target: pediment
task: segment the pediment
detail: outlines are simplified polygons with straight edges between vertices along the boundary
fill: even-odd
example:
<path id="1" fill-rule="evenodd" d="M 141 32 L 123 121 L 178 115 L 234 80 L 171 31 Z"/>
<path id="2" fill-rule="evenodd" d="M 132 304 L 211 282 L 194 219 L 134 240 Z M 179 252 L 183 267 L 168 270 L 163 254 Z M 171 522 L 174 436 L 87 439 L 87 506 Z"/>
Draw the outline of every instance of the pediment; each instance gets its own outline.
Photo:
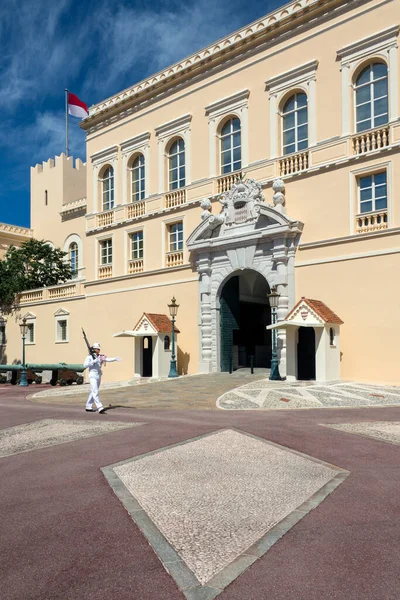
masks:
<path id="1" fill-rule="evenodd" d="M 36 315 L 30 312 L 27 312 L 27 313 L 23 315 L 22 319 L 30 320 L 31 319 L 36 319 Z"/>
<path id="2" fill-rule="evenodd" d="M 139 320 L 134 329 L 135 334 L 138 335 L 158 335 L 158 332 L 152 324 L 146 315 L 144 314 Z"/>
<path id="3" fill-rule="evenodd" d="M 310 305 L 305 300 L 299 302 L 295 308 L 289 313 L 285 320 L 299 326 L 318 326 L 325 325 L 324 321 Z"/>
<path id="4" fill-rule="evenodd" d="M 61 308 L 55 312 L 54 315 L 55 317 L 62 316 L 68 316 L 70 313 L 66 309 L 62 308 Z"/>

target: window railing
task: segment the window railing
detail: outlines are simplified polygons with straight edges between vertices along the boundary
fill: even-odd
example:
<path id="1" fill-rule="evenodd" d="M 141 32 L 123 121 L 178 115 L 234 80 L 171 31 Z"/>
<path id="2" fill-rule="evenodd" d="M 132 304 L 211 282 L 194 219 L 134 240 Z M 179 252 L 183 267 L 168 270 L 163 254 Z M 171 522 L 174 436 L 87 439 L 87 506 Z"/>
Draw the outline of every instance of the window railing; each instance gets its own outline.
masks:
<path id="1" fill-rule="evenodd" d="M 355 135 L 352 140 L 353 146 L 353 153 L 356 155 L 383 148 L 389 146 L 389 126 L 386 126 L 374 129 Z"/>
<path id="2" fill-rule="evenodd" d="M 81 282 L 74 283 L 68 283 L 41 289 L 23 292 L 19 296 L 19 304 L 28 304 L 43 301 L 48 301 L 61 299 L 74 297 L 80 295 L 82 292 Z"/>
<path id="3" fill-rule="evenodd" d="M 130 260 L 128 263 L 128 273 L 131 274 L 140 273 L 138 272 L 143 272 L 144 268 L 144 263 L 143 259 L 138 259 L 136 260 Z"/>
<path id="4" fill-rule="evenodd" d="M 98 269 L 98 277 L 99 279 L 103 279 L 112 277 L 112 265 L 100 265 Z"/>
<path id="5" fill-rule="evenodd" d="M 140 201 L 127 205 L 127 218 L 129 219 L 134 218 L 145 215 L 146 211 L 146 202 L 144 201 Z"/>
<path id="6" fill-rule="evenodd" d="M 230 190 L 235 183 L 242 178 L 243 175 L 241 171 L 235 171 L 237 172 L 230 173 L 226 175 L 220 176 L 217 180 L 217 194 L 223 193 Z"/>
<path id="7" fill-rule="evenodd" d="M 377 211 L 365 214 L 361 214 L 356 216 L 356 233 L 363 233 L 381 230 L 388 228 L 388 213 L 387 208 L 383 210 Z"/>
<path id="8" fill-rule="evenodd" d="M 114 222 L 114 212 L 112 209 L 111 211 L 105 212 L 97 215 L 97 227 L 102 227 L 113 224 Z"/>
<path id="9" fill-rule="evenodd" d="M 183 204 L 186 203 L 186 190 L 187 189 L 183 188 L 167 193 L 165 196 L 165 206 L 166 208 L 170 208 L 178 206 Z"/>
<path id="10" fill-rule="evenodd" d="M 309 154 L 308 150 L 303 152 L 299 152 L 285 156 L 279 160 L 279 175 L 282 176 L 289 175 L 303 171 L 309 168 Z"/>
<path id="11" fill-rule="evenodd" d="M 183 264 L 183 249 L 182 251 L 178 251 L 170 252 L 166 253 L 166 267 L 171 267 L 178 266 Z"/>

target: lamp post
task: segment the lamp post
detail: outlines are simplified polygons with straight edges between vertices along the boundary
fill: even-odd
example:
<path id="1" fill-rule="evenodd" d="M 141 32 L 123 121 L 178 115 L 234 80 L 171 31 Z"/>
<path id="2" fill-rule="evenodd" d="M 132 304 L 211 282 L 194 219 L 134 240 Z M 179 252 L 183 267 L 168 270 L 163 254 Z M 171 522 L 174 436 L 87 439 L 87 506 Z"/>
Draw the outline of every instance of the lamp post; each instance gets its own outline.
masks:
<path id="1" fill-rule="evenodd" d="M 272 350 L 271 367 L 269 379 L 272 380 L 280 380 L 282 379 L 279 372 L 279 363 L 277 353 L 277 337 L 276 330 L 274 327 L 272 330 Z M 269 304 L 271 308 L 272 325 L 276 325 L 277 315 L 277 310 L 280 294 L 278 294 L 276 290 L 276 286 L 271 287 L 271 293 L 267 295 L 269 300 Z"/>
<path id="2" fill-rule="evenodd" d="M 178 374 L 176 366 L 175 343 L 175 318 L 177 314 L 179 306 L 176 303 L 175 297 L 173 297 L 170 304 L 168 304 L 169 311 L 172 321 L 172 349 L 170 365 L 170 369 L 168 377 L 170 378 L 174 377 L 178 377 Z"/>
<path id="3" fill-rule="evenodd" d="M 25 343 L 26 335 L 28 328 L 28 326 L 26 322 L 26 318 L 23 318 L 21 323 L 19 324 L 20 330 L 22 337 L 22 368 L 19 385 L 22 386 L 28 386 L 27 378 L 26 374 L 25 355 Z"/>

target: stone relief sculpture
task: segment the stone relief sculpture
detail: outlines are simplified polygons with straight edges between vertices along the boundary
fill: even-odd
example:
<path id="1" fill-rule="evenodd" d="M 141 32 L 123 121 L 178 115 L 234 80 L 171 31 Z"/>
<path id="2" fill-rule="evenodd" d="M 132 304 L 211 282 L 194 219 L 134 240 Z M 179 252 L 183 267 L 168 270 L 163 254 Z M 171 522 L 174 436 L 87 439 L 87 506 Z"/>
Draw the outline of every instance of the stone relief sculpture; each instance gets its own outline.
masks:
<path id="1" fill-rule="evenodd" d="M 285 201 L 285 187 L 284 183 L 282 179 L 275 179 L 272 186 L 275 193 L 274 192 L 273 198 L 274 208 L 282 214 L 286 214 Z"/>

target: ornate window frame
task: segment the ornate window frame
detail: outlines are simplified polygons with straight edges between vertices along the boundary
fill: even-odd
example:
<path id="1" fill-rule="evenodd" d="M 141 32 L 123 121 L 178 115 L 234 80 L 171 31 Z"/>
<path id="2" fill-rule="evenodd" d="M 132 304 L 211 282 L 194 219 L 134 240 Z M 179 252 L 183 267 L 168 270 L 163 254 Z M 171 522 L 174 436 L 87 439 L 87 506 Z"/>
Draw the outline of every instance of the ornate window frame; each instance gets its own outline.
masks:
<path id="1" fill-rule="evenodd" d="M 114 173 L 114 208 L 119 204 L 118 199 L 118 186 L 119 182 L 118 171 L 118 146 L 115 145 L 104 149 L 94 154 L 90 157 L 92 164 L 93 186 L 93 213 L 103 212 L 98 208 L 102 206 L 102 197 L 100 193 L 101 181 L 99 174 L 106 165 L 113 167 Z"/>
<path id="2" fill-rule="evenodd" d="M 72 243 L 76 243 L 78 248 L 78 270 L 77 268 L 78 274 L 73 280 L 78 279 L 82 276 L 82 272 L 84 268 L 83 263 L 83 244 L 81 239 L 79 235 L 75 234 L 70 234 L 66 239 L 64 243 L 64 251 L 68 253 L 68 257 L 66 257 L 69 261 L 69 249 Z"/>
<path id="3" fill-rule="evenodd" d="M 145 166 L 145 198 L 149 197 L 150 167 L 149 153 L 150 147 L 150 141 L 151 135 L 149 131 L 147 131 L 132 138 L 125 140 L 120 144 L 122 160 L 123 181 L 122 190 L 122 204 L 130 204 L 132 196 L 131 189 L 132 184 L 131 175 L 131 171 L 128 167 L 128 163 L 133 154 L 141 154 L 144 156 Z"/>
<path id="4" fill-rule="evenodd" d="M 35 345 L 36 343 L 36 317 L 37 316 L 32 313 L 29 312 L 22 316 L 24 317 L 21 318 L 25 318 L 28 326 L 31 325 L 32 327 L 33 335 L 33 339 L 29 341 L 28 335 L 26 336 L 25 345 Z"/>
<path id="5" fill-rule="evenodd" d="M 128 261 L 132 260 L 131 255 L 131 236 L 136 233 L 141 232 L 143 233 L 143 271 L 147 270 L 146 269 L 146 250 L 145 246 L 146 240 L 146 227 L 145 223 L 128 228 L 125 231 L 124 255 L 125 273 L 127 276 L 128 272 Z"/>
<path id="6" fill-rule="evenodd" d="M 212 103 L 205 107 L 206 116 L 208 116 L 209 136 L 209 178 L 220 176 L 220 153 L 218 132 L 220 127 L 221 122 L 230 116 L 235 116 L 239 118 L 241 123 L 241 169 L 246 168 L 249 162 L 248 153 L 248 101 L 250 93 L 250 89 L 245 89 L 228 97 L 226 97 Z"/>
<path id="7" fill-rule="evenodd" d="M 298 90 L 302 90 L 307 95 L 308 117 L 308 148 L 317 144 L 316 129 L 316 74 L 319 62 L 318 60 L 312 60 L 271 78 L 265 82 L 266 88 L 269 94 L 270 112 L 270 158 L 275 158 L 283 154 L 282 142 L 278 145 L 278 140 L 282 131 L 280 120 L 281 116 L 281 104 L 284 99 L 289 97 L 289 92 Z"/>
<path id="8" fill-rule="evenodd" d="M 389 116 L 389 123 L 398 120 L 398 37 L 400 28 L 397 24 L 386 29 L 364 38 L 337 50 L 337 59 L 341 64 L 342 96 L 342 136 L 350 135 L 355 128 L 355 118 L 353 105 L 354 101 L 354 75 L 364 62 L 370 62 L 375 59 L 381 59 L 388 65 Z"/>
<path id="9" fill-rule="evenodd" d="M 191 183 L 191 160 L 190 137 L 192 115 L 188 113 L 178 118 L 163 124 L 155 128 L 155 132 L 158 140 L 158 192 L 161 194 L 167 191 L 168 185 L 168 158 L 166 150 L 173 138 L 180 137 L 184 140 L 185 146 L 185 187 Z"/>
<path id="10" fill-rule="evenodd" d="M 54 313 L 55 321 L 55 344 L 65 343 L 69 343 L 69 317 L 70 313 L 65 309 L 61 308 Z M 60 339 L 59 333 L 59 329 L 58 325 L 60 321 L 66 321 L 66 339 L 64 340 Z"/>
<path id="11" fill-rule="evenodd" d="M 356 217 L 360 214 L 358 210 L 359 206 L 359 178 L 375 174 L 379 172 L 386 171 L 387 179 L 387 224 L 388 228 L 392 227 L 393 221 L 393 176 L 392 161 L 385 161 L 383 162 L 376 162 L 353 170 L 349 172 L 350 200 L 350 235 L 356 235 Z"/>

